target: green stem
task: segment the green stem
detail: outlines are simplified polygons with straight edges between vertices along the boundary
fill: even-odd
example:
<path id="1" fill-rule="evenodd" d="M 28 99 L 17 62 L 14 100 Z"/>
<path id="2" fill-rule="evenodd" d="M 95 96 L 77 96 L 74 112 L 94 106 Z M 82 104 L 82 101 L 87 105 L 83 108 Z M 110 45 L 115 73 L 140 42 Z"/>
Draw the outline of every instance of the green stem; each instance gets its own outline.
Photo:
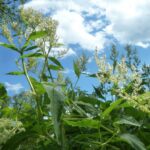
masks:
<path id="1" fill-rule="evenodd" d="M 51 71 L 48 67 L 48 57 L 51 50 L 52 46 L 50 46 L 47 54 L 46 55 L 45 50 L 43 50 L 44 56 L 45 54 L 45 59 L 43 67 L 41 74 L 41 76 L 44 74 L 46 67 L 47 66 L 50 77 L 52 82 L 53 82 L 53 79 Z M 41 78 L 42 80 L 42 77 Z"/>
<path id="2" fill-rule="evenodd" d="M 33 93 L 36 94 L 35 90 L 28 75 L 28 74 L 25 63 L 24 64 L 24 59 L 22 57 L 22 62 L 24 73 L 28 82 Z"/>
<path id="3" fill-rule="evenodd" d="M 115 133 L 110 129 L 106 127 L 101 124 L 100 127 L 113 134 Z"/>
<path id="4" fill-rule="evenodd" d="M 23 58 L 20 60 L 22 60 L 22 64 L 24 73 L 29 84 L 32 91 L 35 96 L 36 101 L 37 105 L 37 110 L 39 122 L 41 120 L 42 116 L 42 111 L 39 103 L 39 99 L 37 95 L 36 96 L 36 92 L 33 86 L 27 71 L 25 63 Z"/>
<path id="5" fill-rule="evenodd" d="M 79 80 L 80 77 L 78 77 L 75 83 L 74 88 L 75 89 Z"/>

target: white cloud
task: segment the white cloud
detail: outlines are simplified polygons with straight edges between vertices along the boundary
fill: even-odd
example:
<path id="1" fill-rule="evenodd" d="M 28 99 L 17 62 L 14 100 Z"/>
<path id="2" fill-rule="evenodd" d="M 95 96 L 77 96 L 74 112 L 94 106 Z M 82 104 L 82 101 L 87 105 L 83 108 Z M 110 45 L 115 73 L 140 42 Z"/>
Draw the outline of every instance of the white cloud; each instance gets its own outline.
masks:
<path id="1" fill-rule="evenodd" d="M 95 9 L 94 7 L 90 7 L 94 5 L 93 4 L 92 2 L 87 2 L 87 0 L 80 1 L 78 0 L 75 1 L 71 0 L 58 0 L 57 2 L 53 0 L 43 0 L 43 2 L 42 2 L 38 0 L 32 0 L 32 1 L 26 4 L 25 7 L 32 7 L 45 13 L 48 13 L 48 9 L 52 17 L 59 22 L 59 24 L 57 32 L 59 38 L 63 41 L 66 46 L 69 46 L 69 44 L 78 44 L 84 49 L 92 51 L 97 46 L 101 49 L 103 48 L 105 41 L 105 33 L 101 31 L 102 32 L 97 32 L 94 34 L 91 33 L 92 29 L 102 26 L 100 21 L 97 21 L 97 24 L 93 24 L 95 20 L 91 20 L 89 23 L 86 19 L 87 16 L 93 15 L 99 12 L 98 16 L 101 16 L 101 9 Z"/>
<path id="2" fill-rule="evenodd" d="M 65 47 L 61 46 L 63 47 L 55 48 L 53 48 L 50 53 L 50 56 L 60 57 L 63 59 L 68 57 L 71 56 L 75 56 L 76 54 L 76 53 L 73 49 L 69 48 L 69 49 Z M 62 56 L 63 57 L 61 57 L 61 56 Z"/>
<path id="3" fill-rule="evenodd" d="M 103 48 L 104 40 L 104 34 L 102 33 L 100 34 L 98 33 L 95 35 L 90 34 L 86 29 L 84 22 L 84 18 L 78 13 L 76 12 L 72 12 L 65 10 L 64 10 L 57 12 L 54 16 L 53 14 L 53 18 L 59 21 L 58 34 L 63 40 L 67 45 L 72 44 L 78 44 L 83 48 L 89 50 L 94 50 L 97 45 L 99 45 L 100 48 Z"/>
<path id="4" fill-rule="evenodd" d="M 32 0 L 24 6 L 27 7 L 32 7 L 38 10 L 40 10 L 44 13 L 50 13 L 52 17 L 59 21 L 58 33 L 59 37 L 63 39 L 63 41 L 66 45 L 73 44 L 79 44 L 83 48 L 89 50 L 93 50 L 96 46 L 102 49 L 107 41 L 106 35 L 112 36 L 120 42 L 124 44 L 134 44 L 143 47 L 148 47 L 150 43 L 150 10 L 149 12 L 150 5 L 150 1 L 146 0 L 100 0 L 102 1 L 96 0 L 91 1 L 87 0 L 56 0 L 58 1 L 52 0 Z M 95 30 L 97 31 L 94 33 L 90 33 Z M 108 20 L 109 24 L 106 23 L 106 20 Z M 102 18 L 103 15 L 103 20 Z"/>
<path id="5" fill-rule="evenodd" d="M 23 86 L 19 83 L 15 84 L 10 84 L 12 83 L 5 82 L 5 84 L 7 91 L 11 92 L 15 92 L 13 93 L 15 94 L 19 93 L 22 88 L 23 90 Z"/>
<path id="6" fill-rule="evenodd" d="M 150 38 L 150 10 L 149 12 L 150 5 L 150 1 L 144 0 L 119 0 L 115 1 L 111 0 L 103 0 L 104 7 L 106 8 L 106 16 L 110 21 L 111 22 L 109 26 L 106 28 L 106 32 L 109 34 L 111 34 L 121 42 L 125 44 L 127 43 L 132 44 L 138 45 L 142 47 L 146 47 L 149 46 Z"/>
<path id="7" fill-rule="evenodd" d="M 71 73 L 71 70 L 68 68 L 64 68 L 66 69 L 62 71 L 62 73 L 67 74 Z"/>
<path id="8" fill-rule="evenodd" d="M 66 58 L 70 56 L 76 56 L 76 53 L 73 49 L 69 48 L 67 52 L 64 56 L 63 58 Z"/>

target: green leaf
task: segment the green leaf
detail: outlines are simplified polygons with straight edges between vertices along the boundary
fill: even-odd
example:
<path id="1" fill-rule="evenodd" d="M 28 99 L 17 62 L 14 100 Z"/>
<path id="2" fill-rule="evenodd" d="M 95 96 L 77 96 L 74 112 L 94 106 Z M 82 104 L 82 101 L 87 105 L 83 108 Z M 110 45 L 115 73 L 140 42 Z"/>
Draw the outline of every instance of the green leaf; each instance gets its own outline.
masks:
<path id="1" fill-rule="evenodd" d="M 32 83 L 35 90 L 37 94 L 41 94 L 40 95 L 45 93 L 45 90 L 42 84 L 35 79 L 36 78 L 30 77 L 31 83 Z"/>
<path id="2" fill-rule="evenodd" d="M 99 73 L 90 74 L 86 73 L 81 73 L 87 75 L 88 77 L 97 78 L 97 75 L 101 75 L 103 74 L 99 72 Z"/>
<path id="3" fill-rule="evenodd" d="M 136 136 L 131 134 L 125 133 L 126 134 L 121 134 L 120 137 L 121 139 L 131 145 L 133 149 L 134 148 L 136 150 L 146 150 L 145 146 Z"/>
<path id="4" fill-rule="evenodd" d="M 83 109 L 74 102 L 73 105 L 74 110 L 75 110 L 82 116 L 87 116 L 87 114 L 84 109 Z"/>
<path id="5" fill-rule="evenodd" d="M 26 48 L 25 51 L 28 51 L 38 48 L 38 46 L 33 46 Z"/>
<path id="6" fill-rule="evenodd" d="M 61 118 L 64 108 L 64 104 L 65 96 L 60 92 L 49 86 L 45 84 L 44 85 L 44 86 L 49 98 L 51 101 L 50 107 L 51 109 L 52 118 L 54 126 L 55 135 L 56 135 L 57 142 L 60 146 L 63 142 L 64 138 L 63 128 Z"/>
<path id="7" fill-rule="evenodd" d="M 4 43 L 0 43 L 0 46 L 2 46 L 6 48 L 8 48 L 17 52 L 19 52 L 18 48 L 16 47 L 15 46 L 15 45 L 8 44 Z"/>
<path id="8" fill-rule="evenodd" d="M 118 99 L 120 100 L 116 100 L 116 101 L 111 103 L 109 107 L 102 113 L 102 118 L 105 118 L 106 117 L 115 109 L 123 102 L 123 99 Z"/>
<path id="9" fill-rule="evenodd" d="M 61 43 L 60 43 L 55 43 L 54 42 L 53 47 L 60 47 L 65 45 Z"/>
<path id="10" fill-rule="evenodd" d="M 15 72 L 10 72 L 6 74 L 8 75 L 23 75 L 25 73 L 23 72 L 13 71 Z"/>
<path id="11" fill-rule="evenodd" d="M 53 65 L 49 65 L 48 68 L 52 70 L 57 70 L 55 71 L 59 70 L 61 70 L 63 69 L 59 66 Z"/>
<path id="12" fill-rule="evenodd" d="M 59 61 L 54 57 L 49 57 L 50 60 L 58 66 L 63 69 L 63 67 Z"/>
<path id="13" fill-rule="evenodd" d="M 46 31 L 35 31 L 37 32 L 32 32 L 29 36 L 29 37 L 25 43 L 21 50 L 23 51 L 28 47 L 29 43 L 31 40 L 35 40 L 39 38 L 42 38 L 47 34 Z"/>
<path id="14" fill-rule="evenodd" d="M 139 99 L 149 99 L 150 97 L 150 92 L 147 92 L 138 96 Z"/>
<path id="15" fill-rule="evenodd" d="M 80 96 L 78 100 L 79 101 L 83 101 L 83 102 L 92 104 L 94 106 L 98 105 L 98 106 L 103 103 L 103 102 L 93 97 L 89 96 Z"/>
<path id="16" fill-rule="evenodd" d="M 28 40 L 28 41 L 33 40 L 35 40 L 39 38 L 42 38 L 47 34 L 46 31 L 35 31 L 37 32 L 32 32 L 29 37 Z"/>
<path id="17" fill-rule="evenodd" d="M 0 99 L 4 99 L 8 97 L 7 95 L 7 91 L 5 87 L 1 82 L 0 84 Z"/>
<path id="18" fill-rule="evenodd" d="M 140 123 L 136 121 L 133 117 L 129 117 L 125 116 L 125 117 L 118 120 L 119 121 L 114 122 L 114 126 L 116 124 L 120 124 L 120 125 L 124 124 L 129 125 L 140 127 L 142 125 Z"/>
<path id="19" fill-rule="evenodd" d="M 77 77 L 79 78 L 81 74 L 81 73 L 78 63 L 74 61 L 73 65 L 74 69 L 74 71 Z"/>
<path id="20" fill-rule="evenodd" d="M 64 119 L 64 122 L 68 125 L 75 127 L 80 127 L 89 128 L 93 128 L 98 129 L 99 127 L 99 123 L 101 123 L 97 120 L 91 119 L 85 118 L 87 119 L 73 120 Z"/>
<path id="21" fill-rule="evenodd" d="M 25 54 L 20 57 L 21 58 L 36 57 L 39 57 L 37 58 L 41 57 L 40 58 L 43 57 L 44 57 L 42 53 L 28 53 L 30 54 Z"/>
<path id="22" fill-rule="evenodd" d="M 1 150 L 13 150 L 18 149 L 19 145 L 23 143 L 32 139 L 36 140 L 38 137 L 39 139 L 39 137 L 38 133 L 35 132 L 31 130 L 27 130 L 24 132 L 22 132 L 18 134 L 16 134 L 11 138 L 3 145 Z"/>
<path id="23" fill-rule="evenodd" d="M 87 111 L 91 113 L 96 111 L 95 107 L 89 103 L 86 103 L 82 101 L 75 101 L 74 103 L 78 105 L 83 107 L 84 109 L 85 111 L 86 109 L 86 113 Z"/>

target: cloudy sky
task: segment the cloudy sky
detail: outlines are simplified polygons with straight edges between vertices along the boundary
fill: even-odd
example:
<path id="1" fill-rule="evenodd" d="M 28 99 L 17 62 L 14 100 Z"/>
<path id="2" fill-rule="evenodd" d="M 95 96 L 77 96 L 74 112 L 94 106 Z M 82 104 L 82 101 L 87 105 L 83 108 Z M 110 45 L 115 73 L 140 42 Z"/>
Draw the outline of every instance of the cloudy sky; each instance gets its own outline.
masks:
<path id="1" fill-rule="evenodd" d="M 66 44 L 79 44 L 82 48 L 90 51 L 94 49 L 96 45 L 101 49 L 107 44 L 109 39 L 108 36 L 112 36 L 121 43 L 125 44 L 126 43 L 134 44 L 145 48 L 149 46 L 150 38 L 150 24 L 149 26 L 150 20 L 150 1 L 144 0 L 56 0 L 33 0 L 24 6 L 26 7 L 32 7 L 46 14 L 50 14 L 54 19 L 58 20 L 59 23 L 58 34 L 62 40 Z"/>
<path id="2" fill-rule="evenodd" d="M 70 76 L 75 80 L 72 69 L 72 65 L 71 61 L 83 52 L 90 56 L 90 60 L 88 66 L 88 71 L 92 72 L 96 71 L 97 67 L 93 67 L 94 63 L 92 59 L 95 48 L 98 47 L 99 51 L 105 53 L 109 53 L 107 49 L 113 43 L 117 45 L 117 47 L 121 47 L 126 44 L 131 44 L 135 46 L 138 50 L 140 57 L 143 62 L 150 64 L 150 58 L 149 60 L 150 53 L 149 49 L 150 43 L 150 1 L 146 0 L 32 0 L 24 5 L 26 8 L 31 7 L 45 14 L 50 16 L 59 22 L 57 33 L 60 41 L 65 44 L 65 46 L 69 48 L 69 52 L 62 62 L 66 69 L 66 74 Z M 5 52 L 0 52 L 2 54 L 0 58 L 0 66 L 2 69 L 2 73 L 9 71 L 16 67 L 11 64 L 16 56 L 14 54 Z M 10 85 L 16 84 L 20 84 L 19 88 L 22 89 L 21 83 L 26 87 L 28 85 L 24 85 L 21 78 L 15 80 L 2 76 L 1 81 L 5 82 L 10 91 Z M 84 87 L 88 87 L 87 90 L 91 90 L 92 86 L 90 86 L 98 83 L 92 80 L 86 79 L 82 79 L 78 84 Z M 9 57 L 9 62 L 6 64 L 11 66 L 7 69 L 2 67 L 2 65 L 2 59 Z M 6 82 L 8 78 L 9 82 Z"/>

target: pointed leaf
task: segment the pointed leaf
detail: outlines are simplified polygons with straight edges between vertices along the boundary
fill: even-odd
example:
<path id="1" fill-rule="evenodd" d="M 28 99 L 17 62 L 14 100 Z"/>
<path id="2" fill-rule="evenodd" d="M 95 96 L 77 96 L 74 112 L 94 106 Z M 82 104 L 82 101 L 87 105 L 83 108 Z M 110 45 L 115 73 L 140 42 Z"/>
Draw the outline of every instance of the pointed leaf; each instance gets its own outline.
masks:
<path id="1" fill-rule="evenodd" d="M 63 69 L 63 67 L 59 61 L 54 57 L 49 57 L 50 60 L 58 66 Z"/>
<path id="2" fill-rule="evenodd" d="M 122 104 L 123 99 L 118 99 L 120 100 L 116 100 L 116 101 L 111 103 L 111 104 L 102 114 L 102 118 L 104 118 L 108 116 L 112 111 L 118 107 L 121 102 Z"/>
<path id="3" fill-rule="evenodd" d="M 125 116 L 127 117 L 122 118 L 115 122 L 114 123 L 114 124 L 118 124 L 122 125 L 123 124 L 135 126 L 139 127 L 142 125 L 140 123 L 136 121 L 133 117 L 129 117 Z"/>
<path id="4" fill-rule="evenodd" d="M 39 57 L 37 58 L 41 57 L 40 58 L 43 57 L 44 57 L 42 53 L 28 53 L 30 54 L 25 54 L 20 57 L 21 58 L 36 57 Z"/>
<path id="5" fill-rule="evenodd" d="M 44 87 L 47 93 L 50 100 L 51 100 L 51 104 L 50 105 L 51 111 L 54 127 L 54 129 L 57 141 L 59 145 L 62 143 L 64 142 L 62 141 L 64 136 L 62 125 L 61 118 L 62 112 L 63 114 L 63 109 L 65 97 L 61 92 L 59 92 L 53 88 L 45 84 L 44 83 Z"/>
<path id="6" fill-rule="evenodd" d="M 16 47 L 15 46 L 15 45 L 8 44 L 4 43 L 0 43 L 0 46 L 2 46 L 6 48 L 8 48 L 17 52 L 19 52 L 18 48 Z"/>
<path id="7" fill-rule="evenodd" d="M 146 150 L 145 145 L 139 140 L 141 139 L 139 139 L 134 135 L 126 133 L 121 135 L 120 134 L 120 138 L 132 146 L 132 148 L 134 148 L 136 150 Z"/>
<path id="8" fill-rule="evenodd" d="M 81 73 L 80 69 L 77 63 L 74 61 L 73 65 L 74 69 L 74 71 L 77 77 L 79 78 Z"/>
<path id="9" fill-rule="evenodd" d="M 36 39 L 44 37 L 47 33 L 44 31 L 35 31 L 37 32 L 32 32 L 29 36 L 29 37 L 22 48 L 22 51 L 28 47 L 30 41 L 32 40 L 36 40 Z"/>
<path id="10" fill-rule="evenodd" d="M 13 71 L 15 72 L 10 72 L 6 74 L 8 75 L 23 75 L 25 73 L 23 72 Z"/>
<path id="11" fill-rule="evenodd" d="M 55 71 L 59 70 L 61 70 L 63 69 L 59 66 L 53 65 L 49 65 L 48 68 L 52 70 L 57 70 Z"/>
<path id="12" fill-rule="evenodd" d="M 99 128 L 99 121 L 97 120 L 91 119 L 85 118 L 87 119 L 73 120 L 64 119 L 64 122 L 68 125 L 75 127 L 79 127 L 90 128 L 97 128 L 95 129 Z"/>
<path id="13" fill-rule="evenodd" d="M 44 94 L 45 92 L 45 90 L 42 84 L 35 79 L 36 78 L 30 77 L 30 79 L 37 94 Z"/>
<path id="14" fill-rule="evenodd" d="M 42 38 L 47 34 L 46 31 L 35 31 L 37 32 L 32 32 L 29 37 L 28 40 L 28 41 L 33 40 L 35 40 L 39 38 Z"/>
<path id="15" fill-rule="evenodd" d="M 8 97 L 7 95 L 7 91 L 5 87 L 1 82 L 0 84 L 0 99 L 4 99 Z"/>
<path id="16" fill-rule="evenodd" d="M 28 51 L 38 48 L 37 46 L 33 46 L 26 48 L 25 51 Z"/>

